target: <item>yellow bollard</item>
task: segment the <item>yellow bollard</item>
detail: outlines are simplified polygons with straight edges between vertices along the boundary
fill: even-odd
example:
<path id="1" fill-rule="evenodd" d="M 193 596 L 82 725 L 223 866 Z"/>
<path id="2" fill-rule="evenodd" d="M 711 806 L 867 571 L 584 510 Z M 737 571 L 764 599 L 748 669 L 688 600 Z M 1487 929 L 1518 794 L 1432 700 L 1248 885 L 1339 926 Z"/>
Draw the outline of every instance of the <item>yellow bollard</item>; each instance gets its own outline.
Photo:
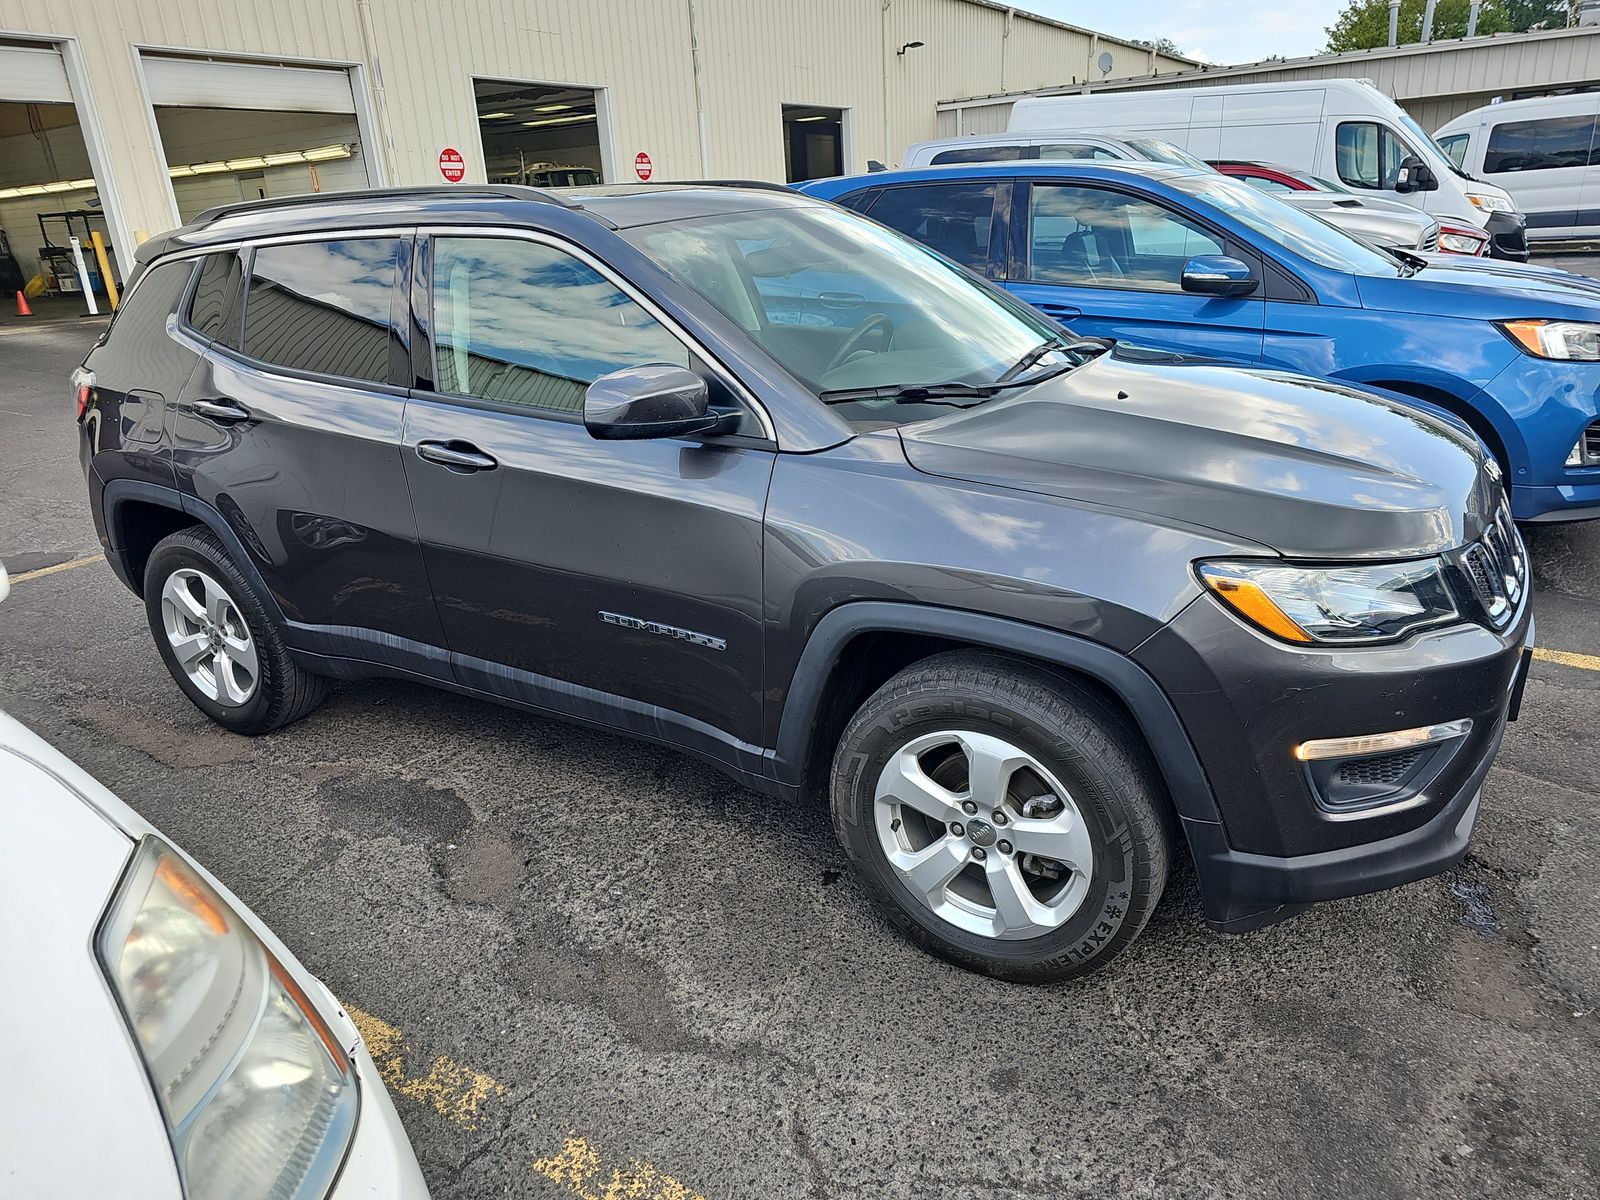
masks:
<path id="1" fill-rule="evenodd" d="M 106 290 L 112 312 L 118 311 L 119 303 L 119 294 L 112 273 L 104 240 L 99 230 L 91 230 L 91 239 L 103 282 Z"/>

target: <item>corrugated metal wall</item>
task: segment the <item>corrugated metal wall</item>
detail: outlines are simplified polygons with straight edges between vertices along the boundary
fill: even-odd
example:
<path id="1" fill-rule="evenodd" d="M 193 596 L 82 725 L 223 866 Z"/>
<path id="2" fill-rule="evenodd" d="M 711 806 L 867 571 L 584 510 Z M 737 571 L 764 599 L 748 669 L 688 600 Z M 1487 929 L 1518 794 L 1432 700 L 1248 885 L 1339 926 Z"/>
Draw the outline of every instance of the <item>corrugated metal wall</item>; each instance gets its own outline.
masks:
<path id="1" fill-rule="evenodd" d="M 0 0 L 0 34 L 36 34 L 75 39 L 67 57 L 81 61 L 81 76 L 104 149 L 101 192 L 130 231 L 164 229 L 175 217 L 138 71 L 136 47 L 357 65 L 357 103 L 368 126 L 363 148 L 380 162 L 380 178 L 397 183 L 439 183 L 438 153 L 450 145 L 466 156 L 468 181 L 484 179 L 472 84 L 474 77 L 603 87 L 600 133 L 611 178 L 630 178 L 635 153 L 649 154 L 658 180 L 711 175 L 783 178 L 781 105 L 793 101 L 847 109 L 847 168 L 860 169 L 870 157 L 893 163 L 907 143 L 937 134 L 936 103 L 943 97 L 1034 88 L 1090 77 L 1098 53 L 1112 53 L 1115 74 L 1148 72 L 1153 59 L 1147 50 L 970 0 L 453 0 Z M 691 24 L 701 43 L 698 108 Z M 1155 57 L 1158 70 L 1181 69 L 1185 61 Z M 705 110 L 705 146 L 702 158 L 699 109 Z M 901 56 L 895 52 L 911 40 L 925 43 Z"/>

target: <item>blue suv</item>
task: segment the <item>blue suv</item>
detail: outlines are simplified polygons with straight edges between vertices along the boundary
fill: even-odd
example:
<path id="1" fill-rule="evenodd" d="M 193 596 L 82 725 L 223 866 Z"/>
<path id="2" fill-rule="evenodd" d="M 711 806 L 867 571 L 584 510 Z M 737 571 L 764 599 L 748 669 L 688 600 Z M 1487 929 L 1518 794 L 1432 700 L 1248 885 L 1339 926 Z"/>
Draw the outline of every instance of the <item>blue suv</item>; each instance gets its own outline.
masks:
<path id="1" fill-rule="evenodd" d="M 1239 181 L 1215 173 L 1159 164 L 1018 162 L 884 172 L 809 182 L 800 191 L 845 205 L 937 249 L 947 257 L 1003 285 L 1080 335 L 1099 335 L 1158 348 L 1283 369 L 1398 392 L 1448 410 L 1469 423 L 1501 461 L 1519 521 L 1557 521 L 1600 516 L 1600 284 L 1569 273 L 1507 263 L 1381 252 Z M 833 313 L 846 325 L 870 296 L 846 297 L 819 278 L 809 320 Z M 805 280 L 790 279 L 790 290 L 803 296 Z"/>

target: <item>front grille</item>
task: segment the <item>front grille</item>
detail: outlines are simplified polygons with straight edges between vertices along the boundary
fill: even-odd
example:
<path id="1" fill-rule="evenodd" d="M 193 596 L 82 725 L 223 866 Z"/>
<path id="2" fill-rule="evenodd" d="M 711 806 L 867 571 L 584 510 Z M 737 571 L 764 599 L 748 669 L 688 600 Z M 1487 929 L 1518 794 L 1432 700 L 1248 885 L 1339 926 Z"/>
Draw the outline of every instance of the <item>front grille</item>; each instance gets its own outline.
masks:
<path id="1" fill-rule="evenodd" d="M 1424 236 L 1420 249 L 1426 252 L 1437 251 L 1439 242 L 1440 226 L 1435 222 Z"/>
<path id="2" fill-rule="evenodd" d="M 1596 421 L 1585 429 L 1578 444 L 1578 457 L 1581 465 L 1588 466 L 1600 465 L 1600 421 Z"/>
<path id="3" fill-rule="evenodd" d="M 1370 758 L 1347 761 L 1340 766 L 1335 777 L 1338 783 L 1354 785 L 1379 786 L 1391 786 L 1399 782 L 1407 776 L 1427 751 L 1425 748 L 1416 748 Z"/>
<path id="4" fill-rule="evenodd" d="M 1502 629 L 1514 618 L 1527 586 L 1527 559 L 1525 549 L 1506 505 L 1502 503 L 1493 522 L 1486 530 L 1481 540 L 1468 548 L 1462 556 L 1462 564 L 1471 582 L 1474 593 L 1491 625 Z"/>

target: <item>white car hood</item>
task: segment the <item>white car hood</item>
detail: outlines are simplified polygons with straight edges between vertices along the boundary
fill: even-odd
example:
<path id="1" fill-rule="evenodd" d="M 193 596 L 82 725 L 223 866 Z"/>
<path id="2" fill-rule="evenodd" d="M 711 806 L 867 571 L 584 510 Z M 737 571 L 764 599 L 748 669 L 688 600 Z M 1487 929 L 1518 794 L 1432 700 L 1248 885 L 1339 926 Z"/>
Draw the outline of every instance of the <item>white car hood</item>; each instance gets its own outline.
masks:
<path id="1" fill-rule="evenodd" d="M 136 843 L 108 815 L 125 806 L 11 719 L 0 713 L 0 914 L 10 925 L 5 934 L 6 982 L 0 989 L 0 1121 L 6 1150 L 0 1158 L 0 1194 L 20 1196 L 114 1196 L 131 1200 L 180 1200 L 181 1191 L 163 1119 L 131 1037 L 93 955 L 96 927 Z"/>

